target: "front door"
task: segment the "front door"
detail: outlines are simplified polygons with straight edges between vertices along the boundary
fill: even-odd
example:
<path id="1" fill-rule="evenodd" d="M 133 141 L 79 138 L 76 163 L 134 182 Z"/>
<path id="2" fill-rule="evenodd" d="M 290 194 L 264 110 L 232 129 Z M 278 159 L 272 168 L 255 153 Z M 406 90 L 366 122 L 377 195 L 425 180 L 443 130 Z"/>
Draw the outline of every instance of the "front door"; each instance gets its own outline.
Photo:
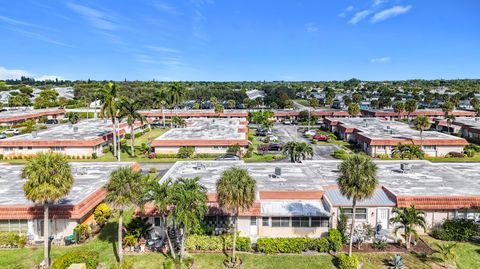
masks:
<path id="1" fill-rule="evenodd" d="M 257 221 L 257 217 L 251 216 L 250 219 L 250 236 L 257 236 L 258 225 Z"/>
<path id="2" fill-rule="evenodd" d="M 387 208 L 378 208 L 377 211 L 377 225 L 381 224 L 382 229 L 388 229 L 389 223 L 389 209 Z"/>

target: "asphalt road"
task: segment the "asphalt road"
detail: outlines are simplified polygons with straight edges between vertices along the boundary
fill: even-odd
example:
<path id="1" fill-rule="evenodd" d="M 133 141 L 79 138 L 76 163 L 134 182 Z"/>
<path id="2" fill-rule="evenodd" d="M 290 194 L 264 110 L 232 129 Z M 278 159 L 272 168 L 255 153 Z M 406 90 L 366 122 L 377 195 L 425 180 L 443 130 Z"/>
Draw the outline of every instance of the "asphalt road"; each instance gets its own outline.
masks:
<path id="1" fill-rule="evenodd" d="M 310 140 L 302 136 L 304 135 L 296 130 L 298 126 L 290 125 L 275 124 L 273 127 L 273 134 L 278 137 L 281 142 L 284 143 L 291 141 L 306 142 L 310 144 Z M 312 159 L 316 160 L 335 159 L 331 155 L 334 151 L 342 148 L 338 145 L 332 144 L 324 145 L 326 144 L 311 144 L 314 151 L 314 155 Z"/>

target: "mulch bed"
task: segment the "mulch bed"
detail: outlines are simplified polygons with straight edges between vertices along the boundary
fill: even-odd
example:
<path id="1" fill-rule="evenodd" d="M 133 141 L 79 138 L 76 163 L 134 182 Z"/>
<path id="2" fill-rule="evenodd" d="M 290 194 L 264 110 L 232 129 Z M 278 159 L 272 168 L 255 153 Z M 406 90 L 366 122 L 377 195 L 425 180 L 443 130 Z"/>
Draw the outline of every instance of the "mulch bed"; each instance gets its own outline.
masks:
<path id="1" fill-rule="evenodd" d="M 387 245 L 384 250 L 380 250 L 373 248 L 372 244 L 368 243 L 364 243 L 366 244 L 362 244 L 361 249 L 357 249 L 355 245 L 354 244 L 353 251 L 353 252 L 368 253 L 376 253 L 374 252 L 380 253 L 403 252 L 407 252 L 407 250 L 405 246 L 399 246 L 401 245 L 395 243 L 387 244 Z M 415 246 L 412 245 L 409 251 L 414 252 L 421 253 L 425 253 L 429 254 L 434 253 L 432 249 L 427 243 L 420 239 Z M 348 252 L 348 245 L 344 245 L 342 248 L 342 251 Z"/>

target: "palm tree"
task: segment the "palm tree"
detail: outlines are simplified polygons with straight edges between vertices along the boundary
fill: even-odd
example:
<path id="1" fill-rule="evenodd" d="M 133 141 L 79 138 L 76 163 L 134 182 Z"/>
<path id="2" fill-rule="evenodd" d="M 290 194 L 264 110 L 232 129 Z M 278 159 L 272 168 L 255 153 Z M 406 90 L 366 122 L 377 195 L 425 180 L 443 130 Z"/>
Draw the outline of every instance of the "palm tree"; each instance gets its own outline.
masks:
<path id="1" fill-rule="evenodd" d="M 44 262 L 49 266 L 49 220 L 49 203 L 55 202 L 67 195 L 72 187 L 74 180 L 71 167 L 64 156 L 57 153 L 50 152 L 46 153 L 38 153 L 36 157 L 29 160 L 22 170 L 22 178 L 26 178 L 27 182 L 23 186 L 25 197 L 30 200 L 36 203 L 42 204 L 44 209 L 44 218 L 43 222 L 44 226 Z"/>
<path id="2" fill-rule="evenodd" d="M 452 133 L 451 132 L 451 126 L 455 119 L 455 116 L 453 115 L 447 115 L 446 118 L 448 129 L 448 134 Z"/>
<path id="3" fill-rule="evenodd" d="M 347 159 L 342 162 L 340 166 L 340 175 L 337 181 L 341 194 L 350 199 L 352 199 L 352 219 L 350 232 L 349 251 L 349 256 L 352 256 L 353 234 L 355 228 L 356 202 L 372 197 L 378 184 L 378 180 L 376 177 L 377 167 L 368 156 L 360 154 L 352 154 L 347 157 Z"/>
<path id="4" fill-rule="evenodd" d="M 228 108 L 233 109 L 236 107 L 236 101 L 232 99 L 231 99 L 227 101 Z"/>
<path id="5" fill-rule="evenodd" d="M 353 103 L 348 106 L 348 114 L 352 117 L 356 117 L 360 112 L 360 108 L 358 104 L 357 103 Z"/>
<path id="6" fill-rule="evenodd" d="M 305 142 L 297 142 L 295 148 L 296 161 L 300 161 L 300 157 L 301 158 L 304 160 L 305 160 L 307 156 L 313 157 L 314 153 L 312 146 L 308 144 Z"/>
<path id="7" fill-rule="evenodd" d="M 66 115 L 68 119 L 68 121 L 72 124 L 77 124 L 80 119 L 80 117 L 78 113 L 74 112 L 69 112 L 67 113 L 66 114 Z"/>
<path id="8" fill-rule="evenodd" d="M 185 99 L 186 95 L 186 94 L 185 90 L 182 84 L 178 82 L 173 82 L 170 86 L 167 93 L 167 99 L 169 103 L 172 107 L 175 107 L 179 105 Z"/>
<path id="9" fill-rule="evenodd" d="M 454 104 L 450 101 L 447 101 L 443 104 L 442 109 L 443 113 L 444 111 L 444 116 L 447 121 L 448 131 L 449 135 L 450 133 L 451 121 L 455 120 L 454 119 L 454 115 L 453 117 L 452 112 L 454 108 Z"/>
<path id="10" fill-rule="evenodd" d="M 165 114 L 164 110 L 167 105 L 167 95 L 165 91 L 161 89 L 158 89 L 154 94 L 154 106 L 161 109 L 162 119 L 163 126 L 165 127 Z"/>
<path id="11" fill-rule="evenodd" d="M 116 121 L 118 110 L 117 98 L 118 92 L 115 83 L 109 82 L 105 87 L 99 90 L 99 94 L 103 97 L 103 101 L 100 110 L 100 117 L 105 118 L 110 117 L 113 127 L 113 147 L 114 151 L 113 153 L 115 157 L 117 155 L 120 162 L 120 153 L 117 154 L 117 138 Z"/>
<path id="12" fill-rule="evenodd" d="M 290 141 L 283 145 L 282 150 L 284 154 L 288 154 L 292 163 L 295 162 L 296 152 L 295 154 L 296 145 L 297 143 L 293 141 Z"/>
<path id="13" fill-rule="evenodd" d="M 426 116 L 417 116 L 414 121 L 414 125 L 416 129 L 420 130 L 420 146 L 424 145 L 423 144 L 423 131 L 426 130 L 430 129 L 431 125 L 430 119 Z"/>
<path id="14" fill-rule="evenodd" d="M 410 250 L 411 234 L 415 235 L 417 238 L 417 232 L 414 226 L 421 226 L 425 231 L 426 227 L 425 214 L 423 211 L 416 209 L 414 205 L 409 208 L 394 208 L 392 212 L 396 215 L 389 220 L 394 224 L 400 224 L 394 228 L 396 234 L 400 229 L 404 229 L 405 232 L 406 248 Z"/>
<path id="15" fill-rule="evenodd" d="M 408 144 L 406 145 L 407 151 L 407 157 L 411 160 L 414 158 L 423 159 L 424 155 L 424 153 L 420 146 L 412 144 Z"/>
<path id="16" fill-rule="evenodd" d="M 408 150 L 407 144 L 402 144 L 400 143 L 393 147 L 392 154 L 392 156 L 399 156 L 403 161 L 404 159 L 404 158 L 408 156 Z"/>
<path id="17" fill-rule="evenodd" d="M 406 101 L 404 107 L 405 105 L 405 111 L 407 112 L 408 116 L 409 119 L 412 112 L 413 113 L 417 108 L 417 101 L 414 99 L 410 99 Z"/>
<path id="18" fill-rule="evenodd" d="M 162 222 L 163 231 L 166 238 L 167 238 L 167 242 L 173 259 L 175 259 L 175 254 L 171 240 L 168 231 L 166 227 L 166 218 L 168 210 L 170 203 L 170 189 L 172 185 L 172 180 L 168 178 L 165 182 L 158 184 L 154 185 L 153 190 L 153 197 L 156 208 L 156 212 L 160 215 L 160 218 Z"/>
<path id="19" fill-rule="evenodd" d="M 454 260 L 456 257 L 456 250 L 457 244 L 455 243 L 444 243 L 446 244 L 433 243 L 435 253 L 437 253 L 440 257 L 444 263 L 444 268 L 447 268 L 447 262 L 450 261 Z"/>
<path id="20" fill-rule="evenodd" d="M 405 111 L 405 103 L 398 101 L 397 103 L 396 101 L 393 105 L 394 112 L 398 114 L 398 119 L 402 118 L 401 117 L 401 113 Z"/>
<path id="21" fill-rule="evenodd" d="M 131 157 L 135 157 L 134 142 L 135 137 L 134 130 L 134 124 L 136 120 L 140 121 L 143 126 L 143 124 L 145 119 L 144 116 L 139 113 L 138 112 L 139 104 L 124 97 L 123 96 L 120 100 L 119 107 L 119 118 L 123 118 L 126 117 L 127 119 L 127 123 L 130 128 L 130 138 L 131 154 L 130 152 Z"/>
<path id="22" fill-rule="evenodd" d="M 251 177 L 246 169 L 235 167 L 233 167 L 224 171 L 220 179 L 217 181 L 216 186 L 219 206 L 229 212 L 233 213 L 233 236 L 232 257 L 231 261 L 235 267 L 236 263 L 236 258 L 235 254 L 237 231 L 238 222 L 237 221 L 240 210 L 245 211 L 250 209 L 253 205 L 255 201 L 256 181 Z"/>
<path id="23" fill-rule="evenodd" d="M 112 208 L 117 209 L 119 214 L 118 221 L 118 252 L 119 262 L 121 262 L 123 257 L 122 233 L 123 221 L 123 212 L 128 208 L 134 206 L 141 206 L 144 201 L 143 198 L 146 190 L 146 180 L 139 171 L 135 171 L 132 167 L 120 167 L 111 173 L 109 181 L 106 185 L 107 195 L 105 200 Z"/>
<path id="24" fill-rule="evenodd" d="M 199 177 L 191 179 L 185 178 L 178 178 L 171 188 L 169 193 L 171 204 L 173 205 L 172 214 L 169 216 L 174 218 L 176 223 L 180 225 L 181 244 L 180 253 L 180 261 L 183 260 L 185 249 L 185 241 L 188 233 L 190 233 L 193 228 L 198 226 L 208 211 L 207 202 L 207 194 L 206 196 L 207 189 L 199 183 Z"/>

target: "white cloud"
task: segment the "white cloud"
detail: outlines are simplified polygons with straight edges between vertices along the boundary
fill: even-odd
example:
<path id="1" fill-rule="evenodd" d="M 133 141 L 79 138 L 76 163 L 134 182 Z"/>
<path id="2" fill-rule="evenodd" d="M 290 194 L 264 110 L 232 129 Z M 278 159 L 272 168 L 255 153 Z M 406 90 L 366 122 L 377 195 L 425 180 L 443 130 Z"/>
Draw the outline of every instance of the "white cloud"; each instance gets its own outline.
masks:
<path id="1" fill-rule="evenodd" d="M 381 58 L 374 58 L 370 59 L 370 63 L 380 63 L 378 64 L 386 63 L 390 61 L 391 61 L 392 58 L 390 57 L 383 57 Z"/>
<path id="2" fill-rule="evenodd" d="M 305 28 L 307 32 L 315 32 L 319 30 L 320 29 L 317 24 L 313 23 L 314 22 L 310 22 L 305 24 Z"/>
<path id="3" fill-rule="evenodd" d="M 378 22 L 397 16 L 408 12 L 412 7 L 413 6 L 409 5 L 407 6 L 396 6 L 386 9 L 383 10 L 377 13 L 371 18 L 371 22 L 374 23 Z"/>
<path id="4" fill-rule="evenodd" d="M 361 21 L 365 19 L 369 14 L 370 16 L 371 11 L 369 10 L 365 10 L 355 13 L 355 14 L 349 21 L 348 23 L 352 24 L 356 24 Z"/>
<path id="5" fill-rule="evenodd" d="M 374 7 L 382 4 L 388 2 L 388 0 L 374 0 L 373 5 Z"/>
<path id="6" fill-rule="evenodd" d="M 13 79 L 19 79 L 23 76 L 32 78 L 32 77 L 36 80 L 55 80 L 55 78 L 62 79 L 64 79 L 60 76 L 50 75 L 36 75 L 29 72 L 25 70 L 17 69 L 9 69 L 0 66 L 0 80 Z"/>
<path id="7" fill-rule="evenodd" d="M 156 8 L 161 11 L 164 12 L 174 15 L 181 15 L 182 13 L 177 10 L 176 7 L 173 6 L 167 3 L 163 2 L 157 2 L 153 4 L 155 8 Z"/>
<path id="8" fill-rule="evenodd" d="M 66 3 L 71 9 L 84 17 L 90 24 L 96 28 L 104 30 L 116 30 L 117 26 L 113 17 L 99 10 L 73 3 Z"/>
<path id="9" fill-rule="evenodd" d="M 23 26 L 33 28 L 43 29 L 48 30 L 53 30 L 51 28 L 35 24 L 24 21 L 23 21 L 0 15 L 0 21 L 2 21 L 11 25 L 18 26 Z"/>
<path id="10" fill-rule="evenodd" d="M 181 51 L 177 49 L 165 47 L 159 46 L 147 46 L 148 49 L 159 52 L 174 53 L 180 53 Z"/>
<path id="11" fill-rule="evenodd" d="M 354 6 L 350 6 L 352 5 L 348 6 L 347 9 L 346 7 L 344 11 L 339 14 L 338 13 L 338 17 L 344 18 L 345 16 L 346 18 L 347 13 L 348 13 L 354 10 Z"/>

